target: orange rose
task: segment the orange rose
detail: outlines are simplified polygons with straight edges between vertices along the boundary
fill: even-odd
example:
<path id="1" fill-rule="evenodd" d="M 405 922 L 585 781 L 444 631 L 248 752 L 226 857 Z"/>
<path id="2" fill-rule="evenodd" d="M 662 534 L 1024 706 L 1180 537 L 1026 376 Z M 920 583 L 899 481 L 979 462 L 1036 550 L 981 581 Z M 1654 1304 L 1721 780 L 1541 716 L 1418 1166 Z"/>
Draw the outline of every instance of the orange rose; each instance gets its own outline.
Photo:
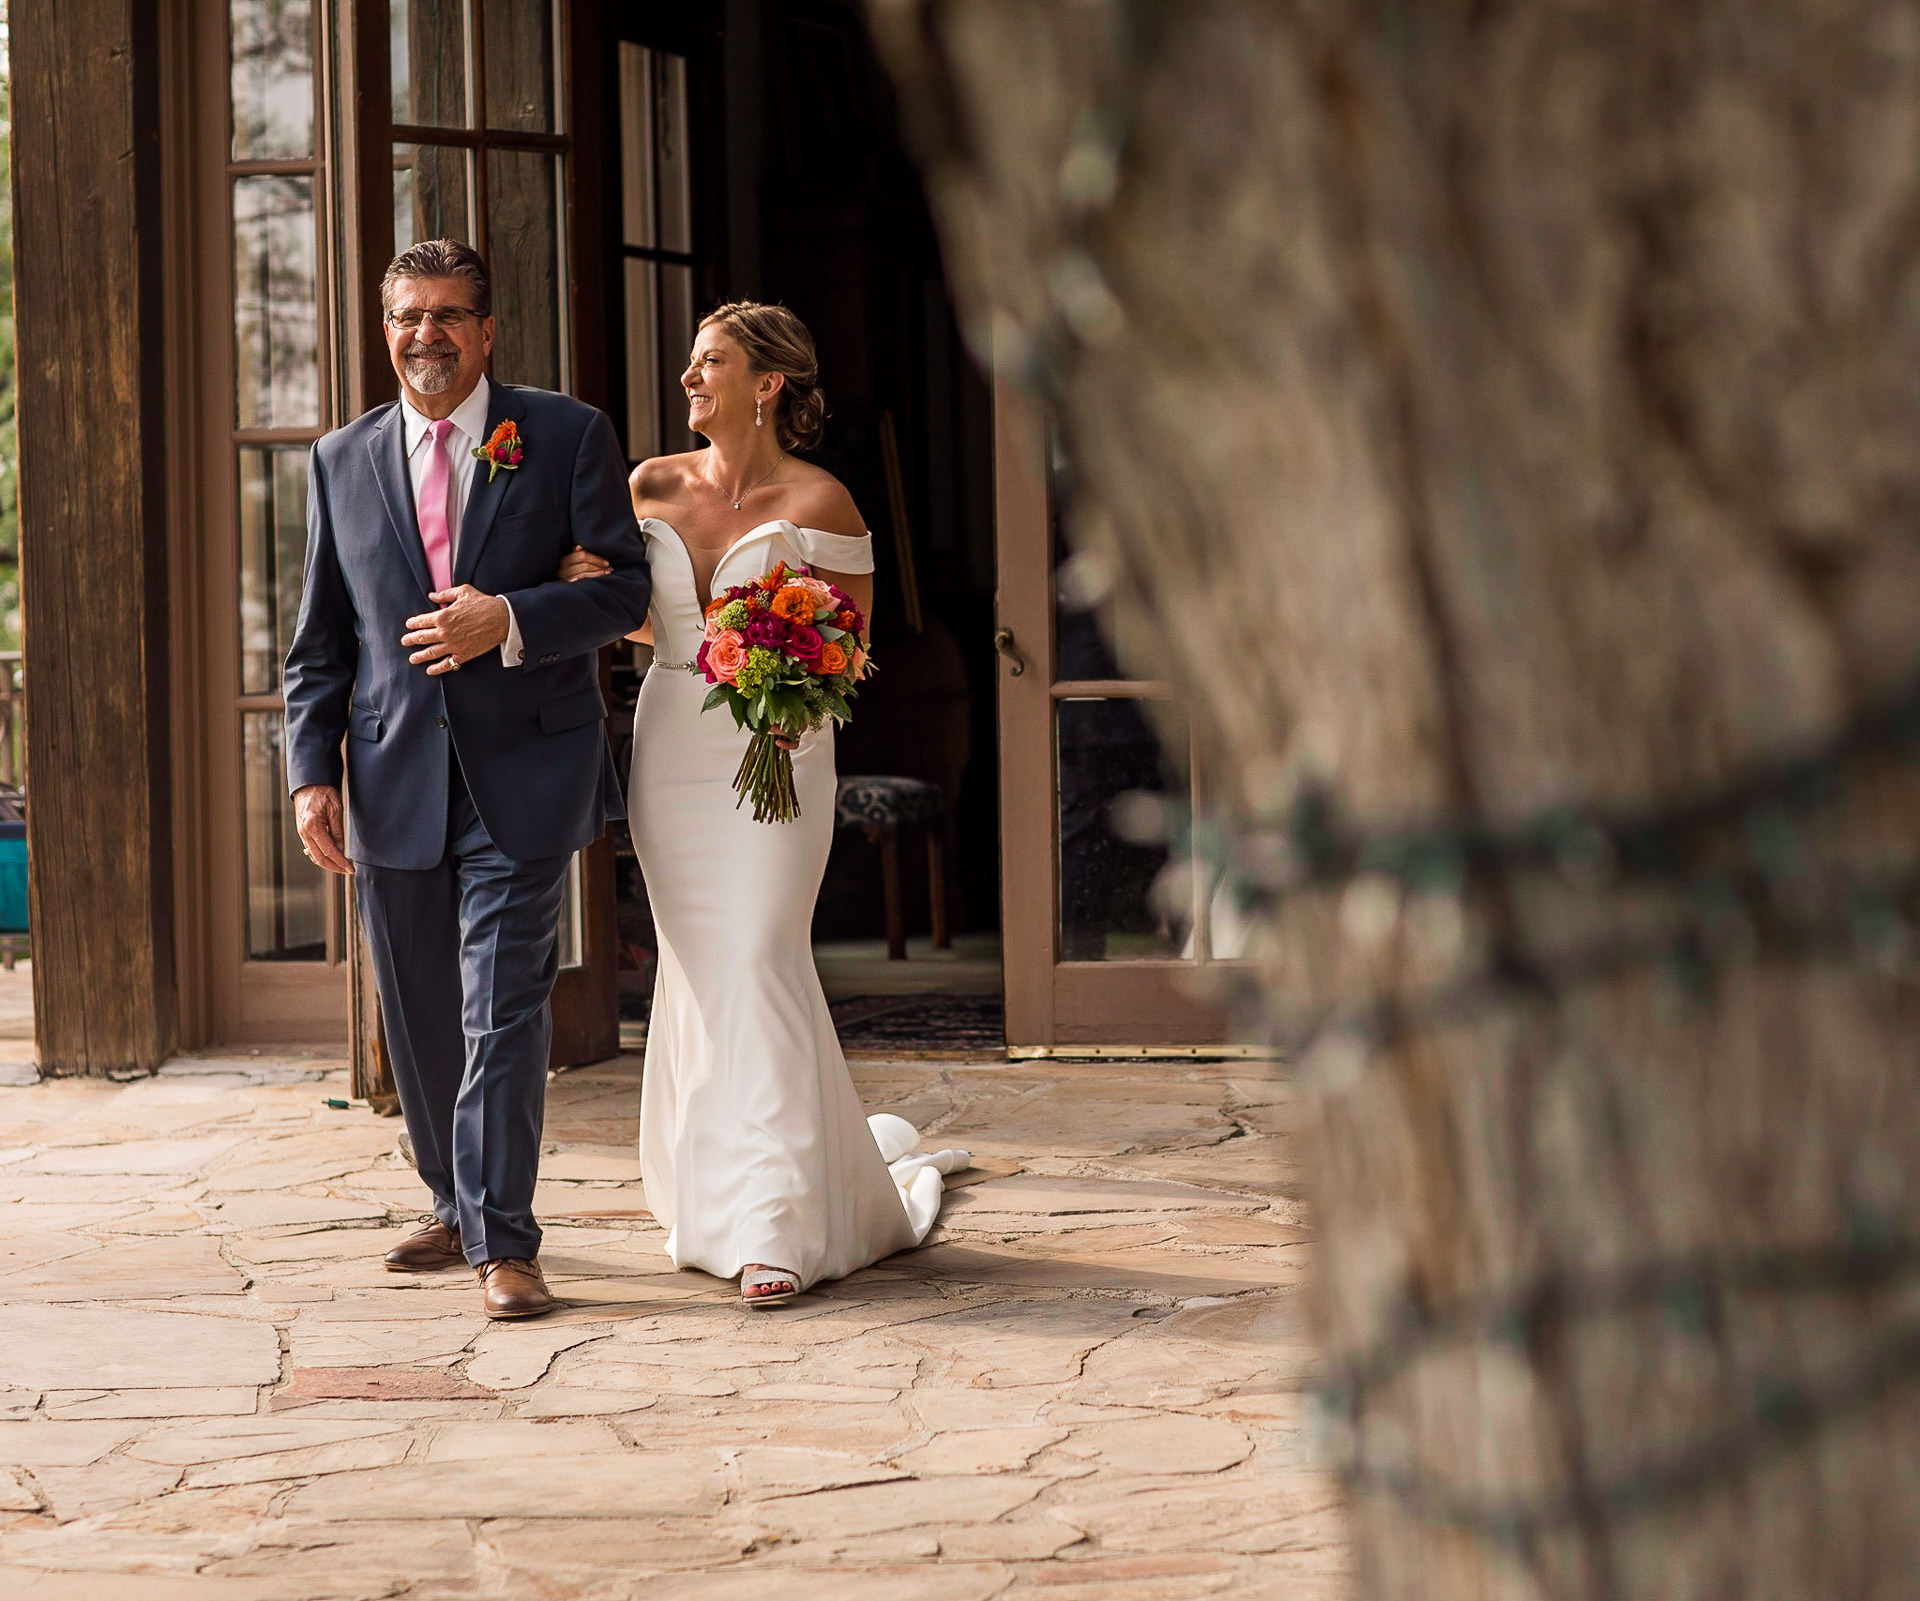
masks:
<path id="1" fill-rule="evenodd" d="M 773 613 L 791 623 L 812 623 L 816 608 L 812 596 L 797 585 L 787 585 L 772 596 L 771 609 Z"/>
<path id="2" fill-rule="evenodd" d="M 839 675 L 845 671 L 848 663 L 847 653 L 838 642 L 828 641 L 823 645 L 819 661 L 820 670 L 828 676 Z"/>
<path id="3" fill-rule="evenodd" d="M 747 656 L 747 649 L 743 637 L 735 630 L 723 630 L 708 644 L 707 665 L 720 681 L 731 683 L 745 664 Z"/>
<path id="4" fill-rule="evenodd" d="M 844 631 L 850 632 L 854 630 L 858 623 L 858 618 L 854 610 L 844 609 L 837 613 L 832 620 L 834 626 Z"/>

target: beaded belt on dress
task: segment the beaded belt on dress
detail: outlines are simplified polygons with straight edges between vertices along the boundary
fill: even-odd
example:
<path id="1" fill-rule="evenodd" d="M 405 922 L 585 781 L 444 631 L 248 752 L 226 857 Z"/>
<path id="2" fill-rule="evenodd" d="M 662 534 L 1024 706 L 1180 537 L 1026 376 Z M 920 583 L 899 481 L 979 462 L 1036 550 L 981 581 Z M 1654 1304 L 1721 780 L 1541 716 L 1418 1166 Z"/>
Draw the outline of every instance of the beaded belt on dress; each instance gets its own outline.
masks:
<path id="1" fill-rule="evenodd" d="M 697 662 L 672 662 L 662 661 L 656 658 L 650 665 L 652 669 L 679 671 L 691 673 L 698 671 Z"/>

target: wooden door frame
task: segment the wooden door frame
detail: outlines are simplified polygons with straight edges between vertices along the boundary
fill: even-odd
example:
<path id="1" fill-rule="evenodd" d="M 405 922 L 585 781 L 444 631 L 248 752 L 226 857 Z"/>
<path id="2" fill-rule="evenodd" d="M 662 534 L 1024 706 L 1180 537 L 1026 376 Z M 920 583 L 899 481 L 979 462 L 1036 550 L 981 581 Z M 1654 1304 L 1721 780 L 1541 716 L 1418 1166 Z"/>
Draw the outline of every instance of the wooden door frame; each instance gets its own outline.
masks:
<path id="1" fill-rule="evenodd" d="M 357 418 L 393 393 L 394 381 L 384 342 L 365 336 L 380 308 L 380 283 L 393 252 L 389 0 L 338 0 L 340 24 L 334 151 L 338 169 L 337 224 L 341 293 L 337 301 L 340 344 L 349 354 L 339 367 L 344 377 L 343 417 Z M 355 889 L 348 883 L 348 1052 L 352 1093 L 388 1116 L 399 1112 L 399 1102 L 388 1059 L 371 954 L 361 924 Z"/>
<path id="2" fill-rule="evenodd" d="M 206 160 L 201 141 L 201 80 L 195 51 L 201 7 L 191 3 L 163 7 L 160 16 L 161 210 L 165 285 L 162 338 L 168 434 L 167 501 L 168 607 L 175 889 L 173 918 L 180 1045 L 190 1047 L 212 1042 L 214 1027 L 211 897 L 207 888 L 209 775 L 207 756 L 208 698 L 204 690 L 207 631 L 205 598 L 198 579 L 205 490 L 201 414 L 205 377 L 200 360 L 205 320 L 198 252 Z"/>
<path id="3" fill-rule="evenodd" d="M 996 661 L 999 709 L 1003 960 L 1006 1038 L 1011 1046 L 1055 1043 L 1055 968 L 1058 962 L 1054 841 L 1057 787 L 1052 761 L 1035 773 L 1033 753 L 1052 750 L 1052 708 L 1049 686 L 1054 649 L 1050 604 L 1033 605 L 1032 596 L 1052 597 L 1044 427 L 1031 397 L 998 371 L 992 381 L 997 573 L 995 625 L 1012 636 Z"/>
<path id="4" fill-rule="evenodd" d="M 1068 685 L 1055 682 L 1056 643 L 1052 524 L 1044 420 L 1033 399 L 999 371 L 995 373 L 993 393 L 997 573 L 996 621 L 1007 646 L 997 661 L 1001 751 L 1002 929 L 1007 1043 L 1012 1050 L 1039 1051 L 1061 1047 L 1207 1046 L 1226 1040 L 1227 1020 L 1222 1006 L 1200 997 L 1198 964 L 1180 960 L 1063 962 L 1059 946 L 1058 779 L 1055 724 L 1057 701 L 1074 693 L 1130 698 L 1165 696 L 1164 687 L 1128 681 Z"/>
<path id="5" fill-rule="evenodd" d="M 564 0 L 558 9 L 555 57 L 562 78 L 556 92 L 557 127 L 566 137 L 564 184 L 558 198 L 568 301 L 564 326 L 570 393 L 608 412 L 612 385 L 608 330 L 611 325 L 607 263 L 611 253 L 610 138 L 578 137 L 580 128 L 608 127 L 612 118 L 603 69 L 611 49 L 604 5 L 592 0 Z M 553 991 L 551 1060 L 554 1066 L 580 1065 L 606 1059 L 619 1053 L 617 899 L 612 838 L 605 833 L 581 855 L 583 964 L 560 972 Z M 599 668 L 603 698 L 611 699 L 610 650 L 601 650 Z"/>

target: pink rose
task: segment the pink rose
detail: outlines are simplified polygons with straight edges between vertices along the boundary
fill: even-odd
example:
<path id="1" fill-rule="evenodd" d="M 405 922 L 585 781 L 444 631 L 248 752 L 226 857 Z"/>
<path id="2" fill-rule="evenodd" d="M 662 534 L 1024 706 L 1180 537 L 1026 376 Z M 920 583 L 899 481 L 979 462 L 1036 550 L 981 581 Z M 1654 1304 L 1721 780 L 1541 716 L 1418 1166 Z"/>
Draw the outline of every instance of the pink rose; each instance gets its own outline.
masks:
<path id="1" fill-rule="evenodd" d="M 833 587 L 813 577 L 807 577 L 793 580 L 794 585 L 805 591 L 814 601 L 816 610 L 833 608 Z"/>
<path id="2" fill-rule="evenodd" d="M 814 626 L 803 624 L 791 628 L 786 644 L 787 651 L 798 661 L 809 666 L 817 665 L 825 643 L 824 638 Z"/>
<path id="3" fill-rule="evenodd" d="M 732 630 L 722 630 L 703 647 L 706 654 L 706 670 L 715 680 L 733 683 L 748 657 L 746 643 L 739 632 Z"/>

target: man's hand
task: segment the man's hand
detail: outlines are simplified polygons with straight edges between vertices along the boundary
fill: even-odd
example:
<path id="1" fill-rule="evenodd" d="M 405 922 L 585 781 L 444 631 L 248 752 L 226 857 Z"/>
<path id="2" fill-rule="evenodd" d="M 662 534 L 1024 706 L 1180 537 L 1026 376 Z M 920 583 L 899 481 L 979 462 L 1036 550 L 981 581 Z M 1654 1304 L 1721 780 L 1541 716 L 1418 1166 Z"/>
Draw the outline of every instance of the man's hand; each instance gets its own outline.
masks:
<path id="1" fill-rule="evenodd" d="M 341 795 L 337 788 L 324 785 L 307 785 L 295 792 L 294 801 L 297 828 L 308 858 L 327 871 L 351 877 L 355 869 L 344 851 L 344 822 Z"/>
<path id="2" fill-rule="evenodd" d="M 440 676 L 506 642 L 509 631 L 509 609 L 505 600 L 479 591 L 470 585 L 459 585 L 428 596 L 441 610 L 407 618 L 408 632 L 401 637 L 401 644 L 412 649 L 409 661 L 425 667 L 429 676 Z"/>

